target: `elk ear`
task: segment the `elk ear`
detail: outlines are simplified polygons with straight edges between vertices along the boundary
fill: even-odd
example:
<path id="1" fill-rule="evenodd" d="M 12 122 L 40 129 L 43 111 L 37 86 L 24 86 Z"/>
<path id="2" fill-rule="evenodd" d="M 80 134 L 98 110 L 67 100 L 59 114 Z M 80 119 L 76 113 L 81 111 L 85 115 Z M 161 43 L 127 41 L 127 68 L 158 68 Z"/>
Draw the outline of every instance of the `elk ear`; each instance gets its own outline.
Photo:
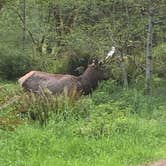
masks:
<path id="1" fill-rule="evenodd" d="M 92 62 L 92 64 L 97 65 L 98 65 L 98 60 L 97 59 L 93 59 Z"/>

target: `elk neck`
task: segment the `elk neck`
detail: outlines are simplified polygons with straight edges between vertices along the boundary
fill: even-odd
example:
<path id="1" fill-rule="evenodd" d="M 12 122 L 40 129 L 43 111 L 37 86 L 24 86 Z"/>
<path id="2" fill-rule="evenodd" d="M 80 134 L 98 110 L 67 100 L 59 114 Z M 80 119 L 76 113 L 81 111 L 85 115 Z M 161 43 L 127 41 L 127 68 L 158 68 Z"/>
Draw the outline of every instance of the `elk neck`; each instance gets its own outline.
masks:
<path id="1" fill-rule="evenodd" d="M 83 90 L 85 94 L 87 94 L 91 92 L 91 91 L 97 87 L 98 81 L 100 81 L 100 79 L 96 70 L 91 67 L 88 67 L 83 74 L 78 77 L 78 79 L 79 83 L 80 81 L 81 87 Z"/>

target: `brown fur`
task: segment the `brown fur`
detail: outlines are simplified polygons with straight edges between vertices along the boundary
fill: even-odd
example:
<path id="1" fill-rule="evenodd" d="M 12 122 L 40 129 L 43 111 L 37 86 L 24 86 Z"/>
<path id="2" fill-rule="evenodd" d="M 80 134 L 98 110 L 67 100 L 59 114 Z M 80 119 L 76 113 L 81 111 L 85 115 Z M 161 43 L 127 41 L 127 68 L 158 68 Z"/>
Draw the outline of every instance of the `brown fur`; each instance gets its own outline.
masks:
<path id="1" fill-rule="evenodd" d="M 22 87 L 27 90 L 34 92 L 38 92 L 40 93 L 43 89 L 47 89 L 53 94 L 57 94 L 65 92 L 66 93 L 70 95 L 77 92 L 77 93 L 80 92 L 83 94 L 89 94 L 92 90 L 96 88 L 98 84 L 98 82 L 106 78 L 101 66 L 97 63 L 92 63 L 92 64 L 88 66 L 88 67 L 83 74 L 77 77 L 72 75 L 64 74 L 66 75 L 58 74 L 51 74 L 44 72 L 36 71 L 32 71 L 28 73 L 19 79 L 19 82 Z"/>

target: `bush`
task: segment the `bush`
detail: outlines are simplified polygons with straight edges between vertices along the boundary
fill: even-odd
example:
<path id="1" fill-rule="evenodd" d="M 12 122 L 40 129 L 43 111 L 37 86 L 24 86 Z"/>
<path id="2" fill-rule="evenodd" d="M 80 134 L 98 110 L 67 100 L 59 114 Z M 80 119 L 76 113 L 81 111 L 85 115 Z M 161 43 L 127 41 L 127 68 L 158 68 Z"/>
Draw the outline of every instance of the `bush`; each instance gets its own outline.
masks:
<path id="1" fill-rule="evenodd" d="M 0 77 L 1 77 L 8 80 L 13 80 L 21 76 L 30 70 L 31 70 L 32 66 L 34 66 L 35 63 L 31 57 L 25 55 L 20 52 L 8 52 L 0 51 Z"/>
<path id="2" fill-rule="evenodd" d="M 4 49 L 0 51 L 0 78 L 3 79 L 10 80 L 14 80 L 18 78 L 23 75 L 32 70 L 38 70 L 53 73 L 64 73 L 68 70 L 68 66 L 69 60 L 65 57 L 67 56 L 64 57 L 60 60 L 55 60 L 55 58 L 47 56 L 48 55 L 40 55 L 36 54 L 35 56 L 30 55 L 33 53 L 27 51 L 27 49 L 24 54 L 22 51 L 17 51 L 13 50 L 13 52 L 8 51 L 5 49 Z"/>
<path id="3" fill-rule="evenodd" d="M 38 121 L 41 126 L 46 125 L 52 118 L 54 121 L 54 123 L 58 123 L 62 121 L 78 120 L 81 118 L 86 118 L 89 114 L 90 107 L 93 106 L 92 101 L 91 99 L 87 98 L 88 99 L 84 98 L 78 100 L 74 98 L 70 97 L 69 97 L 64 94 L 57 96 L 53 96 L 48 93 L 50 92 L 44 92 L 43 95 L 39 96 L 34 94 L 23 94 L 22 93 L 20 101 L 19 100 L 17 104 L 20 111 L 23 110 L 28 113 L 31 118 Z"/>

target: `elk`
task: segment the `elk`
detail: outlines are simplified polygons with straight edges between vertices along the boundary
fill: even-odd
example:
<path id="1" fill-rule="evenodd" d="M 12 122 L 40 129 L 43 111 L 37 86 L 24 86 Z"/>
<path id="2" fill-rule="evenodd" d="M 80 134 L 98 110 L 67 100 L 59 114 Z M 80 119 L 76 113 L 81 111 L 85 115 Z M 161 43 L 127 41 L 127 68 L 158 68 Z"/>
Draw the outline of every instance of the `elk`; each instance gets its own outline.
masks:
<path id="1" fill-rule="evenodd" d="M 92 64 L 89 65 L 82 75 L 78 76 L 71 75 L 67 74 L 52 74 L 44 72 L 38 71 L 31 71 L 23 76 L 19 80 L 20 85 L 26 90 L 37 93 L 41 93 L 43 89 L 47 89 L 53 94 L 59 94 L 64 92 L 65 90 L 69 95 L 73 93 L 73 92 L 77 92 L 86 95 L 92 92 L 97 86 L 100 81 L 108 79 L 108 76 L 106 75 L 104 66 L 113 55 L 115 51 L 115 47 L 112 47 L 112 49 L 105 58 L 100 60 L 101 61 L 95 60 L 93 60 Z"/>

